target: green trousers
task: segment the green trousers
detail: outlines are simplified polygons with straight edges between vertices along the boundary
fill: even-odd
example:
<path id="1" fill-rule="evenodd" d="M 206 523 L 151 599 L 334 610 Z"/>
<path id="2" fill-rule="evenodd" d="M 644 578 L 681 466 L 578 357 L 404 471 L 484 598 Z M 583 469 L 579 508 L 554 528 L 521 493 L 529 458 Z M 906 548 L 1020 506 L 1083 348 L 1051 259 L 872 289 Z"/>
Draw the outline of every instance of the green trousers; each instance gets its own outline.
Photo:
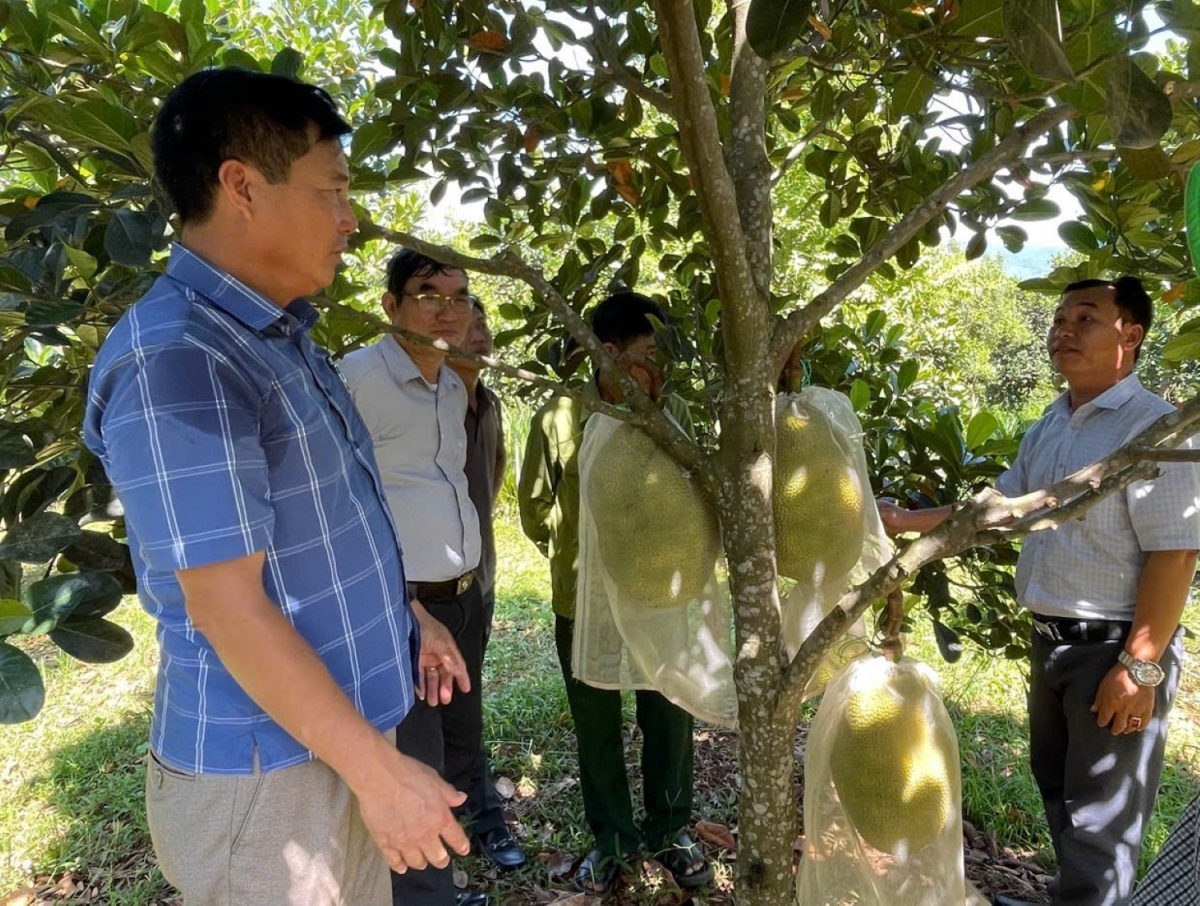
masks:
<path id="1" fill-rule="evenodd" d="M 636 720 L 643 736 L 642 773 L 645 816 L 640 833 L 634 820 L 622 740 L 622 714 L 621 691 L 591 687 L 573 678 L 571 664 L 574 621 L 556 614 L 556 644 L 578 743 L 580 781 L 586 817 L 595 840 L 595 847 L 607 856 L 622 857 L 644 847 L 653 852 L 660 850 L 690 823 L 693 791 L 693 717 L 655 691 L 636 690 Z"/>

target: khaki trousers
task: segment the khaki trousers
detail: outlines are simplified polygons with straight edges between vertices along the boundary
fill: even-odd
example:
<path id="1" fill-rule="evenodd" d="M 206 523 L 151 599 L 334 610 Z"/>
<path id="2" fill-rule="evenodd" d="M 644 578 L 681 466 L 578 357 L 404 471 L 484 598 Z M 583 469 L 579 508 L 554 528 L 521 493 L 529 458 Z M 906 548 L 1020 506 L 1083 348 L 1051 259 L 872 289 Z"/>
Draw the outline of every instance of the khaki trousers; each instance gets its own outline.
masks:
<path id="1" fill-rule="evenodd" d="M 190 774 L 165 764 L 151 754 L 147 766 L 146 801 L 149 826 L 159 866 L 167 880 L 181 892 L 184 906 L 392 906 L 388 866 L 363 823 L 356 798 L 338 776 L 320 760 L 275 770 L 244 775 Z"/>

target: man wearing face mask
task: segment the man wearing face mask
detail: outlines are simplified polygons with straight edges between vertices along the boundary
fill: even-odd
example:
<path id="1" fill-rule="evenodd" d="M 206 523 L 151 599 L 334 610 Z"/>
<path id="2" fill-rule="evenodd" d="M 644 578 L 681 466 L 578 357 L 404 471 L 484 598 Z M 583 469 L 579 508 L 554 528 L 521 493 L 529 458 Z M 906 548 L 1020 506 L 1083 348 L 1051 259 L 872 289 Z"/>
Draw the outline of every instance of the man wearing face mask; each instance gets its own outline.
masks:
<path id="1" fill-rule="evenodd" d="M 402 560 L 414 611 L 426 613 L 449 630 L 468 668 L 470 691 L 449 693 L 444 674 L 433 669 L 421 675 L 426 697 L 407 716 L 397 732 L 397 745 L 404 753 L 436 769 L 456 790 L 468 791 L 480 752 L 482 731 L 480 682 L 484 634 L 484 608 L 477 575 L 481 549 L 480 522 L 465 477 L 467 395 L 463 382 L 445 362 L 446 352 L 403 333 L 386 335 L 374 345 L 348 354 L 340 365 L 348 386 L 372 438 L 385 492 L 398 533 Z M 468 334 L 473 304 L 466 273 L 411 250 L 400 250 L 390 262 L 382 305 L 393 326 L 410 334 L 460 346 Z M 485 894 L 455 891 L 450 866 L 392 875 L 393 898 L 397 906 L 483 906 Z"/>
<path id="2" fill-rule="evenodd" d="M 468 403 L 465 425 L 467 439 L 466 472 L 470 497 L 478 514 L 482 542 L 480 564 L 476 576 L 483 601 L 483 647 L 486 652 L 495 606 L 496 557 L 493 524 L 493 505 L 502 483 L 506 460 L 500 400 L 481 379 L 479 362 L 452 356 L 447 362 L 465 384 Z M 505 823 L 501 802 L 495 789 L 489 758 L 485 747 L 480 753 L 463 811 L 470 817 L 473 845 L 486 860 L 501 870 L 515 870 L 526 862 L 525 854 Z M 473 296 L 470 326 L 462 348 L 473 355 L 490 356 L 493 350 L 493 340 L 485 309 L 478 297 Z"/>
<path id="3" fill-rule="evenodd" d="M 642 770 L 646 816 L 640 827 L 635 823 L 624 760 L 620 691 L 589 686 L 573 676 L 572 657 L 579 543 L 579 449 L 590 410 L 573 398 L 558 396 L 545 405 L 532 420 L 518 491 L 523 530 L 550 560 L 556 627 L 556 644 L 578 743 L 581 785 L 585 814 L 594 837 L 593 847 L 583 859 L 572 882 L 578 890 L 598 896 L 609 892 L 619 874 L 622 859 L 644 847 L 658 854 L 682 887 L 695 887 L 710 881 L 713 871 L 685 830 L 691 819 L 693 761 L 692 716 L 655 691 L 636 690 L 637 722 L 643 734 Z M 652 300 L 638 293 L 624 292 L 609 296 L 596 306 L 591 317 L 594 333 L 652 399 L 659 400 L 665 380 L 656 362 L 655 321 L 666 322 L 666 315 Z M 597 372 L 584 392 L 611 405 L 623 403 L 624 393 Z M 685 403 L 667 395 L 662 405 L 689 435 L 693 427 Z"/>
<path id="4" fill-rule="evenodd" d="M 1052 906 L 1129 906 L 1142 838 L 1154 803 L 1163 757 L 1169 712 L 1179 679 L 1180 619 L 1200 548 L 1200 478 L 1194 463 L 1162 463 L 1159 477 L 1134 483 L 1101 501 L 1081 518 L 1029 536 L 1023 543 L 1016 575 L 1018 600 L 1033 615 L 1029 709 L 1031 766 L 1041 794 L 1059 864 L 1059 877 L 1052 884 Z M 1137 278 L 1123 277 L 1115 281 L 1083 280 L 1065 288 L 1047 340 L 1052 364 L 1069 388 L 1025 435 L 1013 466 L 997 480 L 996 490 L 1012 498 L 1049 486 L 1121 447 L 1174 407 L 1144 388 L 1133 370 L 1152 317 L 1151 301 Z M 881 502 L 880 513 L 889 532 L 928 532 L 949 515 L 950 507 L 909 512 Z M 999 896 L 1000 906 L 1018 902 Z"/>

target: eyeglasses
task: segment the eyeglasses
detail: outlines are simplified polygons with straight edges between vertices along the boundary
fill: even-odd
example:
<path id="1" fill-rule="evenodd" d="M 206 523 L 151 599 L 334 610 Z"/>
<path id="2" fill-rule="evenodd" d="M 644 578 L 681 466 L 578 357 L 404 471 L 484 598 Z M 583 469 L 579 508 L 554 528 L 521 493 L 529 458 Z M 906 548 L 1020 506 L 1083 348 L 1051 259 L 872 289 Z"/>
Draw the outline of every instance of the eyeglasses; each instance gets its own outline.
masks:
<path id="1" fill-rule="evenodd" d="M 421 311 L 428 313 L 437 313 L 448 309 L 455 314 L 466 314 L 471 310 L 473 303 L 472 297 L 468 295 L 452 296 L 427 292 L 418 294 L 405 293 L 404 295 L 416 301 Z"/>

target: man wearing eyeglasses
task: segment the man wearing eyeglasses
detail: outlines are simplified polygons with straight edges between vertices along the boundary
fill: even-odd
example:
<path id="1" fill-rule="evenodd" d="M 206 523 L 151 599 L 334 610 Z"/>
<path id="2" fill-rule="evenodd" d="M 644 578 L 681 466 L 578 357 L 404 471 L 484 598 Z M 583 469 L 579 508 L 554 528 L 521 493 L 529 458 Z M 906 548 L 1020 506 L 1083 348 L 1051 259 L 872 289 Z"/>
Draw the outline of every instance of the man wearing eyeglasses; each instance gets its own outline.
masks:
<path id="1" fill-rule="evenodd" d="M 435 671 L 424 675 L 425 697 L 397 729 L 400 751 L 438 769 L 444 779 L 458 790 L 468 791 L 479 758 L 482 730 L 480 682 L 484 635 L 483 604 L 476 573 L 481 557 L 481 533 L 475 505 L 471 501 L 465 467 L 468 446 L 465 425 L 469 400 L 462 380 L 445 362 L 445 352 L 416 338 L 423 337 L 458 346 L 465 340 L 471 321 L 472 302 L 466 273 L 410 250 L 402 250 L 390 261 L 383 309 L 398 333 L 389 334 L 370 347 L 348 354 L 340 367 L 373 440 L 385 492 L 397 530 L 413 610 L 423 609 L 449 629 L 469 670 L 470 692 L 452 692 Z M 391 877 L 396 906 L 481 906 L 487 899 L 482 893 L 456 893 L 450 867 L 412 871 Z"/>

